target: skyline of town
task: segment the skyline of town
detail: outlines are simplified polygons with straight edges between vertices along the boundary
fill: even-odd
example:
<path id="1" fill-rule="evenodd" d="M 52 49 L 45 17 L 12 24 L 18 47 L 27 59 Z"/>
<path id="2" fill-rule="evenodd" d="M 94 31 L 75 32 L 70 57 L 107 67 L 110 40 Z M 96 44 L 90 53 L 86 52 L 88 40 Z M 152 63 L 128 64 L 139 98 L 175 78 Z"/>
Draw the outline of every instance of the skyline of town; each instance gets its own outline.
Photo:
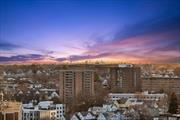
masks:
<path id="1" fill-rule="evenodd" d="M 148 64 L 135 65 L 131 64 L 60 64 L 46 64 L 42 65 L 38 64 L 34 64 L 30 65 L 0 65 L 0 120 L 78 120 L 154 120 L 178 120 L 180 117 L 180 67 L 173 64 L 166 65 L 154 64 L 156 65 Z"/>

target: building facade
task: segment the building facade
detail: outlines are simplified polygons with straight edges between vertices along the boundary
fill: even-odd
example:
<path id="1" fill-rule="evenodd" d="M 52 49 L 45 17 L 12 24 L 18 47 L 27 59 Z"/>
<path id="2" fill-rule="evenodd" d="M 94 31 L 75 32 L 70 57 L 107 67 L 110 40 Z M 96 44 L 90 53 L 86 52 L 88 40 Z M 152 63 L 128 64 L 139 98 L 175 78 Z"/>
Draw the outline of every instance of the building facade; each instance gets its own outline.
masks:
<path id="1" fill-rule="evenodd" d="M 44 101 L 40 102 L 38 105 L 34 105 L 31 103 L 27 104 L 23 104 L 22 115 L 22 120 L 65 120 L 66 116 L 66 113 L 65 104 L 55 104 L 51 101 Z"/>
<path id="2" fill-rule="evenodd" d="M 79 95 L 88 96 L 90 96 L 94 94 L 94 71 L 92 70 L 88 70 L 82 69 L 80 70 L 61 70 L 60 73 L 60 92 L 59 90 L 61 100 L 64 102 L 68 103 L 73 101 L 77 99 Z"/>
<path id="3" fill-rule="evenodd" d="M 180 98 L 180 78 L 156 78 L 152 77 L 150 78 L 143 78 L 142 81 L 142 90 L 145 91 L 163 92 L 165 92 L 169 94 L 172 94 L 170 93 L 175 92 L 178 97 Z"/>
<path id="4" fill-rule="evenodd" d="M 57 120 L 64 120 L 66 117 L 66 108 L 65 104 L 55 104 L 55 108 L 57 112 L 56 114 L 57 118 Z"/>
<path id="5" fill-rule="evenodd" d="M 155 101 L 156 100 L 160 100 L 167 99 L 167 94 L 163 93 L 156 94 L 152 94 L 147 92 L 143 92 L 141 93 L 109 93 L 108 96 L 109 100 L 114 101 L 116 101 L 122 99 L 137 98 L 143 100 L 151 100 Z"/>
<path id="6" fill-rule="evenodd" d="M 22 103 L 18 102 L 13 102 L 7 101 L 9 102 L 3 101 L 1 101 L 0 104 L 0 120 L 21 120 L 22 111 L 21 113 L 22 106 Z"/>
<path id="7" fill-rule="evenodd" d="M 140 67 L 134 67 L 133 65 L 123 64 L 122 65 L 118 65 L 118 67 L 112 67 L 111 69 L 110 76 L 111 74 L 112 85 L 114 88 L 115 86 L 117 90 L 118 88 L 118 92 L 132 92 L 139 91 L 141 90 L 141 86 L 140 71 L 141 73 Z"/>
<path id="8" fill-rule="evenodd" d="M 23 112 L 22 116 L 22 120 L 60 120 L 62 119 L 57 119 L 56 114 L 56 110 L 40 110 L 28 109 L 24 109 Z"/>

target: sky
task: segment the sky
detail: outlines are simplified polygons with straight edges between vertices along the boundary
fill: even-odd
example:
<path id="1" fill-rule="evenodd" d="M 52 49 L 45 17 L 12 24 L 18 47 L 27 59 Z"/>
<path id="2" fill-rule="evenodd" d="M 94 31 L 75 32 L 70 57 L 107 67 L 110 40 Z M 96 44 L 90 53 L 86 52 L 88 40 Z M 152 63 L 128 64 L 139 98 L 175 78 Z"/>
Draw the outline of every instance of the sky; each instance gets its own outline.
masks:
<path id="1" fill-rule="evenodd" d="M 0 0 L 0 63 L 16 63 L 35 62 L 39 63 L 68 62 L 97 61 L 112 62 L 146 63 L 180 63 L 180 0 Z"/>

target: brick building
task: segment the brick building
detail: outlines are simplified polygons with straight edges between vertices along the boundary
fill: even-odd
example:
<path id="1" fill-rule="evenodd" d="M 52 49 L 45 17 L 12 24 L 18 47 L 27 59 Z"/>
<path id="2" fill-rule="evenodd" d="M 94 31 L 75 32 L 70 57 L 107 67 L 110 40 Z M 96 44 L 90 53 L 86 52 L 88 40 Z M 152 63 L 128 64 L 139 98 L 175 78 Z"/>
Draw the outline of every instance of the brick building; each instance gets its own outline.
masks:
<path id="1" fill-rule="evenodd" d="M 79 95 L 90 96 L 94 94 L 94 72 L 93 70 L 81 69 L 74 69 L 72 70 L 60 70 L 60 92 L 59 90 L 61 100 L 64 102 L 68 103 L 73 101 L 76 100 Z"/>
<path id="2" fill-rule="evenodd" d="M 142 81 L 142 90 L 145 91 L 163 92 L 165 92 L 169 94 L 170 93 L 175 92 L 179 99 L 180 97 L 180 78 L 158 78 L 152 77 L 150 78 L 143 78 Z"/>
<path id="3" fill-rule="evenodd" d="M 139 67 L 135 67 L 132 65 L 127 65 L 122 64 L 117 67 L 112 67 L 110 71 L 110 73 L 111 77 L 110 77 L 112 81 L 112 86 L 117 88 L 119 90 L 117 91 L 124 92 L 133 92 L 140 91 L 141 89 L 141 84 L 140 73 L 141 71 Z"/>

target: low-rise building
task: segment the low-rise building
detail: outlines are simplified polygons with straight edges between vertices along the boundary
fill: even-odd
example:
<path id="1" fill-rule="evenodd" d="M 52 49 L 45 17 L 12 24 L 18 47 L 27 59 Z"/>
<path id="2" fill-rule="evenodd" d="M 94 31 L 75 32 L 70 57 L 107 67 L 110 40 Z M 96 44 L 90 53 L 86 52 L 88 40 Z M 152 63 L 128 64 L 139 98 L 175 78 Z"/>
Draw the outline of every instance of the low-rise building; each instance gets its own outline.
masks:
<path id="1" fill-rule="evenodd" d="M 75 113 L 72 117 L 71 120 L 96 120 L 96 116 L 90 112 L 79 112 Z"/>
<path id="2" fill-rule="evenodd" d="M 21 120 L 22 110 L 21 112 L 22 104 L 23 103 L 17 102 L 5 101 L 1 101 L 0 104 L 0 120 Z"/>
<path id="3" fill-rule="evenodd" d="M 155 101 L 160 100 L 161 100 L 165 98 L 167 98 L 167 94 L 163 93 L 154 94 L 154 93 L 143 92 L 141 93 L 109 93 L 108 98 L 110 101 L 114 101 L 126 98 L 126 99 L 131 98 L 137 98 L 143 100 L 157 100 Z"/>
<path id="4" fill-rule="evenodd" d="M 142 90 L 145 91 L 150 91 L 161 92 L 170 93 L 175 92 L 178 97 L 180 98 L 180 77 L 174 78 L 167 77 L 169 78 L 161 77 L 151 77 L 149 78 L 143 78 L 142 81 Z"/>
<path id="5" fill-rule="evenodd" d="M 119 112 L 106 112 L 100 113 L 102 112 L 95 114 L 91 113 L 93 112 L 88 111 L 86 112 L 78 112 L 74 114 L 71 118 L 71 120 L 125 120 L 125 116 L 123 115 Z"/>
<path id="6" fill-rule="evenodd" d="M 57 116 L 57 120 L 61 120 L 65 119 L 66 115 L 66 108 L 65 104 L 55 104 L 55 108 L 57 112 L 56 114 Z"/>
<path id="7" fill-rule="evenodd" d="M 23 104 L 23 108 L 22 110 L 23 114 L 22 116 L 23 120 L 38 120 L 42 119 L 49 120 L 65 120 L 66 114 L 66 109 L 64 104 L 54 104 L 53 101 L 41 101 L 43 102 L 39 102 L 38 105 L 34 105 L 31 103 L 27 104 Z"/>

